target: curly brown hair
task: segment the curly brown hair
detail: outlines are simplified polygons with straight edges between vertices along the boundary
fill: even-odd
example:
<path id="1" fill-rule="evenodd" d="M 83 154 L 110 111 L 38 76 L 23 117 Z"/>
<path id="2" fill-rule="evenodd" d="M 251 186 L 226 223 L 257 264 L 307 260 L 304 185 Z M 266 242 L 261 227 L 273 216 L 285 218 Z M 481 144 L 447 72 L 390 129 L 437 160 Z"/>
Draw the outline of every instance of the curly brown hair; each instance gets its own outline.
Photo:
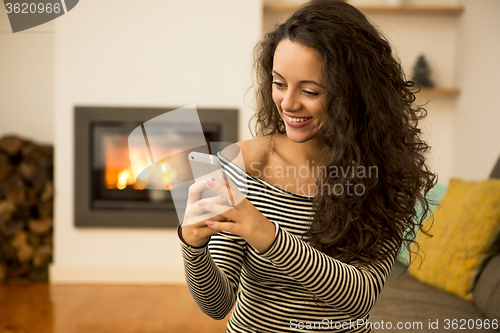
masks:
<path id="1" fill-rule="evenodd" d="M 400 64 L 395 58 L 388 42 L 358 9 L 342 1 L 316 0 L 304 5 L 274 31 L 267 34 L 257 46 L 255 59 L 257 91 L 256 133 L 260 136 L 285 133 L 285 126 L 272 99 L 272 82 L 273 56 L 280 41 L 286 39 L 317 50 L 322 56 L 324 69 L 327 79 L 327 108 L 318 132 L 326 144 L 320 155 L 322 165 L 349 170 L 371 167 L 377 170 L 377 177 L 368 177 L 360 172 L 336 173 L 323 172 L 316 183 L 320 191 L 313 201 L 314 216 L 310 228 L 305 237 L 313 247 L 344 262 L 357 262 L 363 264 L 386 258 L 390 253 L 380 250 L 389 238 L 395 244 L 390 252 L 397 252 L 405 244 L 409 248 L 430 209 L 427 194 L 437 181 L 437 176 L 427 167 L 425 154 L 431 148 L 422 138 L 418 123 L 428 113 L 424 108 L 415 105 L 415 84 L 406 79 Z M 363 194 L 334 193 L 324 190 L 339 187 L 360 186 L 364 189 Z M 417 214 L 417 202 L 421 207 L 421 214 Z"/>

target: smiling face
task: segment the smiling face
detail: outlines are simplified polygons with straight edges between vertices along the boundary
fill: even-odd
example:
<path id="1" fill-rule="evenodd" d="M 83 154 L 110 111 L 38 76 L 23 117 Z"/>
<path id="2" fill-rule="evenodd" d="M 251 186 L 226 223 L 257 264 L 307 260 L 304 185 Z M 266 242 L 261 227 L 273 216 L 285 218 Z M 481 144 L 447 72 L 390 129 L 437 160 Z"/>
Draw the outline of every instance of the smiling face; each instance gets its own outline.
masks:
<path id="1" fill-rule="evenodd" d="M 275 104 L 286 126 L 286 133 L 289 139 L 296 143 L 306 142 L 316 137 L 317 132 L 326 104 L 326 85 L 324 76 L 322 56 L 316 50 L 291 41 L 285 38 L 278 44 L 274 56 L 272 76 L 273 80 L 272 96 Z"/>

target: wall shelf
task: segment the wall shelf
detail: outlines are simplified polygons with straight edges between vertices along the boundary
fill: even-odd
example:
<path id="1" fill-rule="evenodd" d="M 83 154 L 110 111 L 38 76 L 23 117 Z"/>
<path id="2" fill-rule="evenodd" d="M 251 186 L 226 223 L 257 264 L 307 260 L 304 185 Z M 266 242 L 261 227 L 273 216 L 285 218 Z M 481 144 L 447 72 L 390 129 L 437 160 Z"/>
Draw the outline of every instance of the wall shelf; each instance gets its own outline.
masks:
<path id="1" fill-rule="evenodd" d="M 369 14 L 379 13 L 384 14 L 429 14 L 452 15 L 458 15 L 462 13 L 465 7 L 461 6 L 389 6 L 356 6 L 360 11 Z M 292 12 L 300 8 L 301 4 L 263 4 L 264 11 L 273 12 Z"/>
<path id="2" fill-rule="evenodd" d="M 365 14 L 412 15 L 424 16 L 428 15 L 457 17 L 464 12 L 464 6 L 458 5 L 402 5 L 398 6 L 376 5 L 355 5 L 355 7 Z M 267 25 L 264 25 L 264 30 L 272 28 L 271 22 L 274 23 L 285 18 L 285 16 L 289 15 L 301 7 L 302 3 L 263 3 L 263 11 L 264 17 L 267 17 Z M 416 95 L 417 97 L 454 98 L 460 96 L 460 90 L 456 88 L 423 88 Z"/>
<path id="3" fill-rule="evenodd" d="M 422 88 L 420 92 L 416 93 L 416 96 L 427 96 L 446 97 L 456 97 L 460 95 L 460 90 L 456 88 Z"/>

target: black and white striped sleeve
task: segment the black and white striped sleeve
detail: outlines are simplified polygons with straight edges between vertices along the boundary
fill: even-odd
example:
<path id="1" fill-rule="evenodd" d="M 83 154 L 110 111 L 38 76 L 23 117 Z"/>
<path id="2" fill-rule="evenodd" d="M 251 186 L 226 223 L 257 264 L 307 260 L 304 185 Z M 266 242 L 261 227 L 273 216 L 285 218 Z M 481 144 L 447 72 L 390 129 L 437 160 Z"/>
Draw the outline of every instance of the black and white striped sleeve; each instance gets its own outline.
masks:
<path id="1" fill-rule="evenodd" d="M 294 279 L 322 301 L 342 312 L 356 318 L 362 317 L 368 314 L 380 293 L 391 270 L 395 259 L 395 254 L 390 254 L 385 261 L 375 262 L 365 267 L 347 264 L 333 258 L 319 251 L 283 228 L 279 228 L 277 235 L 271 247 L 265 253 L 260 254 L 275 267 L 283 273 Z M 387 251 L 387 247 L 391 244 L 387 241 L 382 251 Z"/>
<path id="2" fill-rule="evenodd" d="M 181 240 L 181 247 L 183 256 L 187 285 L 193 297 L 202 311 L 209 316 L 219 320 L 224 318 L 231 310 L 235 302 L 239 285 L 240 273 L 244 255 L 247 244 L 241 237 L 220 231 L 219 233 L 212 235 L 208 246 L 197 248 L 191 247 Z"/>

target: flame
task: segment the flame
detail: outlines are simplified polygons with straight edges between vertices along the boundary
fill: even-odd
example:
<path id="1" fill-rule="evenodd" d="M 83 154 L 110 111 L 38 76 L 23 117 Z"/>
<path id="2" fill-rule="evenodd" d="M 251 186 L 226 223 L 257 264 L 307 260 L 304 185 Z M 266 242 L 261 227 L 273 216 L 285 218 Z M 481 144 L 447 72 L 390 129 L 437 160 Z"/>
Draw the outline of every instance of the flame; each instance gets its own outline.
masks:
<path id="1" fill-rule="evenodd" d="M 119 173 L 118 177 L 117 188 L 121 190 L 125 188 L 128 184 L 128 180 L 131 175 L 128 170 L 123 170 L 123 171 Z"/>
<path id="2" fill-rule="evenodd" d="M 167 159 L 161 160 L 161 167 L 144 169 L 139 170 L 136 181 L 134 175 L 131 169 L 129 155 L 136 161 L 143 162 L 137 164 L 147 166 L 149 161 L 149 156 L 144 156 L 138 149 L 132 149 L 128 150 L 126 144 L 120 145 L 110 139 L 105 145 L 106 152 L 104 176 L 106 187 L 110 189 L 117 189 L 121 190 L 125 189 L 131 184 L 135 190 L 142 190 L 148 185 L 153 188 L 157 188 L 165 186 L 165 190 L 170 190 L 168 183 L 175 179 L 178 175 Z M 159 179 L 161 183 L 157 183 Z M 163 182 L 161 180 L 163 176 Z"/>
<path id="3" fill-rule="evenodd" d="M 174 180 L 177 176 L 177 172 L 171 167 L 169 163 L 162 159 L 161 164 L 161 169 L 145 170 L 140 170 L 139 174 L 136 182 L 130 167 L 123 170 L 117 170 L 108 168 L 105 172 L 106 187 L 112 189 L 116 188 L 121 190 L 125 189 L 128 185 L 132 185 L 134 189 L 143 190 L 148 183 L 149 185 L 151 177 L 157 179 L 158 172 L 161 172 L 166 185 L 166 190 L 171 190 L 167 182 Z"/>
<path id="4" fill-rule="evenodd" d="M 133 185 L 134 189 L 138 189 L 141 190 L 145 188 L 138 186 L 134 180 L 133 174 L 132 173 L 130 169 L 126 169 L 118 172 L 114 170 L 111 170 L 111 172 L 107 172 L 107 174 L 112 175 L 118 175 L 112 178 L 117 180 L 110 185 L 112 186 L 106 186 L 109 188 L 117 188 L 121 190 L 125 189 L 128 185 Z"/>
<path id="5" fill-rule="evenodd" d="M 162 165 L 163 176 L 166 184 L 166 190 L 170 190 L 168 183 L 169 178 L 171 180 L 175 179 L 177 177 L 177 173 L 173 170 L 168 162 L 165 162 L 165 159 L 162 159 L 161 163 Z"/>

